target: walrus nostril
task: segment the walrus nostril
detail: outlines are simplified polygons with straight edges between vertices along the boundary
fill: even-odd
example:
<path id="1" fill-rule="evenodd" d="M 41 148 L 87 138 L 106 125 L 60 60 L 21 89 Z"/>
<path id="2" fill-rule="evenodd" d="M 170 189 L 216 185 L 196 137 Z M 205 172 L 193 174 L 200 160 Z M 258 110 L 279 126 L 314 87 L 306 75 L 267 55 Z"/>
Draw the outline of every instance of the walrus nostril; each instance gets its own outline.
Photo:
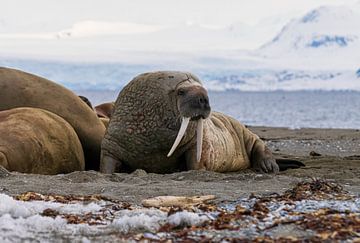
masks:
<path id="1" fill-rule="evenodd" d="M 198 102 L 201 108 L 207 108 L 209 107 L 209 103 L 208 98 L 204 97 L 200 97 L 198 100 Z"/>

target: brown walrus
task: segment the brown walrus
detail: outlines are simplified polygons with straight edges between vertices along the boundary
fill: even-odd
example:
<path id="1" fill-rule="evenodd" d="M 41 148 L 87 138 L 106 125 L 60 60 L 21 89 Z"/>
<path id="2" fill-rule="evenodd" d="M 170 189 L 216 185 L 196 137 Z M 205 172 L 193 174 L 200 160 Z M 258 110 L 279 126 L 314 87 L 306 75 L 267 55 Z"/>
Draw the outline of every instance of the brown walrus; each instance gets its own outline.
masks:
<path id="1" fill-rule="evenodd" d="M 99 119 L 107 129 L 112 112 L 114 106 L 114 102 L 110 102 L 101 104 L 93 108 L 93 107 L 90 101 L 87 97 L 79 95 L 81 96 L 77 96 L 86 103 L 90 108 L 94 110 L 94 111 L 97 115 Z"/>
<path id="2" fill-rule="evenodd" d="M 85 170 L 85 162 L 82 147 L 77 135 L 71 125 L 62 118 L 55 114 L 48 111 L 36 108 L 14 108 L 16 109 L 5 110 L 0 112 L 0 165 L 10 171 L 15 171 L 24 173 L 51 174 L 68 173 L 74 171 Z"/>
<path id="3" fill-rule="evenodd" d="M 21 71 L 13 69 L 0 67 L 0 111 L 18 107 L 32 107 L 45 109 L 58 115 L 67 121 L 75 130 L 81 142 L 84 152 L 86 164 L 86 169 L 98 170 L 99 168 L 101 141 L 105 132 L 105 128 L 92 109 L 87 106 L 79 97 L 69 90 L 64 87 L 46 79 Z"/>
<path id="4" fill-rule="evenodd" d="M 78 97 L 82 100 L 92 109 L 93 109 L 99 118 L 106 118 L 110 119 L 115 103 L 116 102 L 111 102 L 103 103 L 94 107 L 93 108 L 92 104 L 88 98 L 84 96 L 80 95 Z"/>
<path id="5" fill-rule="evenodd" d="M 90 101 L 87 97 L 81 95 L 77 96 L 84 102 L 92 109 L 93 109 L 92 103 Z"/>
<path id="6" fill-rule="evenodd" d="M 95 106 L 94 109 L 99 117 L 106 118 L 111 118 L 112 113 L 114 108 L 115 103 L 113 102 L 107 102 L 109 103 L 105 103 Z"/>
<path id="7" fill-rule="evenodd" d="M 109 103 L 104 103 L 94 107 L 94 109 L 97 115 L 106 128 L 107 128 L 112 114 L 114 108 L 115 102 L 107 102 Z"/>
<path id="8" fill-rule="evenodd" d="M 211 112 L 207 93 L 198 78 L 189 73 L 165 71 L 161 72 L 145 73 L 134 78 L 120 93 L 116 101 L 114 111 L 102 143 L 100 171 L 106 173 L 110 173 L 121 170 L 143 169 L 149 172 L 165 173 L 189 169 L 205 169 L 219 172 L 236 171 L 251 167 L 255 168 L 263 172 L 278 172 L 279 168 L 271 152 L 261 139 L 236 120 L 226 115 L 216 112 Z"/>
<path id="9" fill-rule="evenodd" d="M 99 119 L 103 124 L 106 128 L 108 127 L 110 119 L 108 118 L 103 117 L 99 117 Z"/>

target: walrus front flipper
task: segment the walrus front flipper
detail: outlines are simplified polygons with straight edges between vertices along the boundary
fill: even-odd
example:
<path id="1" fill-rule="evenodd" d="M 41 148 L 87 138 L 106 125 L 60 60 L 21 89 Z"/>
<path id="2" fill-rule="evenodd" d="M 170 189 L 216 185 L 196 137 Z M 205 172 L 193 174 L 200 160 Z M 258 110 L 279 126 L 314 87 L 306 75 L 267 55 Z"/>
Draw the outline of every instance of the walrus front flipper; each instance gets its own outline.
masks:
<path id="1" fill-rule="evenodd" d="M 297 160 L 290 159 L 286 159 L 282 158 L 283 159 L 276 159 L 276 163 L 278 164 L 279 168 L 280 171 L 284 171 L 288 169 L 295 169 L 306 166 L 305 165 L 305 164 Z"/>

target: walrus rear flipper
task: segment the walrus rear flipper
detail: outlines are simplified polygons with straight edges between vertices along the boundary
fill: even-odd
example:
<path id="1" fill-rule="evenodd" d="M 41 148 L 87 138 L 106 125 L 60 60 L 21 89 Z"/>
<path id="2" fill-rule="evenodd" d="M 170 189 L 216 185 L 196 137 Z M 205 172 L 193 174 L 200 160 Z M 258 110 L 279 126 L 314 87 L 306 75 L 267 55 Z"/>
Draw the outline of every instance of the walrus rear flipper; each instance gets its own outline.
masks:
<path id="1" fill-rule="evenodd" d="M 283 159 L 276 159 L 276 163 L 278 164 L 279 168 L 280 171 L 284 171 L 288 169 L 295 169 L 306 166 L 305 165 L 305 164 L 297 160 L 289 159 L 281 158 Z"/>

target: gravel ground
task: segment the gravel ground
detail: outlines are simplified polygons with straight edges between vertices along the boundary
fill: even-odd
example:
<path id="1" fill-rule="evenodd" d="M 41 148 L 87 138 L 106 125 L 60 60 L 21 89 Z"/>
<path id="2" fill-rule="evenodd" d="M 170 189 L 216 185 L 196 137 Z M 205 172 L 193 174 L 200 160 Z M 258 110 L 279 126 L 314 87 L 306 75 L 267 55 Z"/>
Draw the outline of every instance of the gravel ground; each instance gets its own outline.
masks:
<path id="1" fill-rule="evenodd" d="M 291 130 L 284 128 L 250 127 L 257 134 L 264 139 L 277 156 L 298 159 L 307 165 L 303 168 L 284 171 L 276 175 L 259 174 L 251 170 L 234 173 L 217 173 L 205 171 L 188 171 L 170 174 L 153 174 L 138 170 L 130 174 L 118 173 L 107 175 L 93 171 L 75 172 L 69 174 L 52 176 L 40 175 L 32 175 L 17 173 L 9 173 L 0 169 L 0 193 L 14 196 L 29 191 L 45 194 L 76 195 L 89 195 L 98 194 L 135 205 L 140 205 L 142 200 L 151 197 L 166 195 L 186 196 L 209 195 L 216 195 L 215 203 L 230 203 L 253 194 L 265 196 L 274 193 L 282 193 L 300 182 L 312 178 L 318 178 L 336 182 L 343 186 L 346 190 L 355 195 L 359 195 L 360 191 L 360 130 L 332 129 L 305 129 Z M 293 226 L 282 226 L 284 232 Z M 275 229 L 281 231 L 281 227 Z"/>

